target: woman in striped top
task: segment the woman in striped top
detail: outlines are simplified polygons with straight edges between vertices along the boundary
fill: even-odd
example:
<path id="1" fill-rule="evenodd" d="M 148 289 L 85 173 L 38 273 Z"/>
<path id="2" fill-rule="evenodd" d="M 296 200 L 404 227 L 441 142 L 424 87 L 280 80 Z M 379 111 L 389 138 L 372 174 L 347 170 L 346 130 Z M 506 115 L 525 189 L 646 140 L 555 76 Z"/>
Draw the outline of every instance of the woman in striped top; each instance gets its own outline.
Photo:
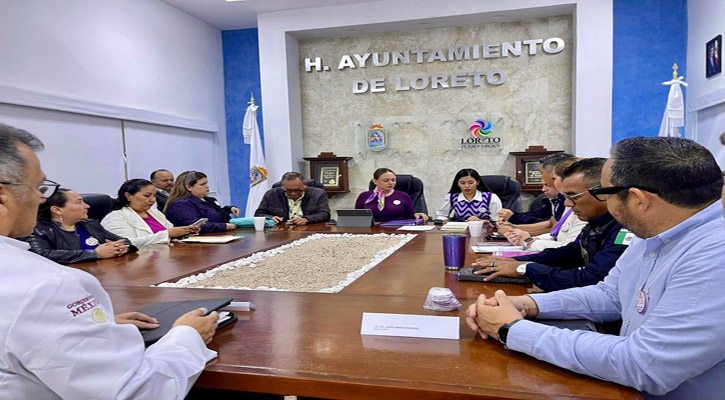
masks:
<path id="1" fill-rule="evenodd" d="M 456 174 L 448 194 L 444 198 L 441 207 L 436 211 L 436 219 L 450 219 L 460 221 L 468 221 L 485 220 L 496 221 L 498 217 L 498 213 L 502 206 L 501 200 L 491 190 L 483 181 L 477 171 L 473 169 L 462 169 Z"/>

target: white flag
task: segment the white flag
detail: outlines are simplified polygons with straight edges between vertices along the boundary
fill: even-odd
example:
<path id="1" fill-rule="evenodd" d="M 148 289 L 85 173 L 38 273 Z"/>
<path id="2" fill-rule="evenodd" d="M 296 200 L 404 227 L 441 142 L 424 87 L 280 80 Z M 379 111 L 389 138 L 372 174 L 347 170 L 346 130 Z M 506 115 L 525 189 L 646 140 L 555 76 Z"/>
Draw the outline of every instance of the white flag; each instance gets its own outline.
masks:
<path id="1" fill-rule="evenodd" d="M 664 85 L 669 85 L 670 87 L 667 103 L 661 124 L 658 137 L 680 137 L 680 133 L 678 128 L 684 126 L 684 107 L 683 94 L 680 86 L 683 85 L 687 86 L 682 77 L 670 81 L 661 83 Z"/>
<path id="2" fill-rule="evenodd" d="M 266 163 L 260 135 L 256 117 L 256 111 L 258 106 L 251 104 L 246 111 L 243 123 L 243 128 L 244 140 L 246 144 L 251 144 L 250 149 L 250 187 L 248 195 L 245 216 L 248 217 L 253 217 L 265 193 L 270 189 L 271 185 L 267 177 Z"/>

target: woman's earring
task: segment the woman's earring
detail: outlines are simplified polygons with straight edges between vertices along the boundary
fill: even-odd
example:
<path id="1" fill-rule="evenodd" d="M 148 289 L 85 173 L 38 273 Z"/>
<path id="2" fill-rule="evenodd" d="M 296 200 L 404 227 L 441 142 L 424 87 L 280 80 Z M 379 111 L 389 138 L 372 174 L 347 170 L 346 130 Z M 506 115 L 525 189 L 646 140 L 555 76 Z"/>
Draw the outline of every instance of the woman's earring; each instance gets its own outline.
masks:
<path id="1" fill-rule="evenodd" d="M 60 220 L 61 226 L 63 223 L 63 218 L 61 213 L 60 215 Z"/>

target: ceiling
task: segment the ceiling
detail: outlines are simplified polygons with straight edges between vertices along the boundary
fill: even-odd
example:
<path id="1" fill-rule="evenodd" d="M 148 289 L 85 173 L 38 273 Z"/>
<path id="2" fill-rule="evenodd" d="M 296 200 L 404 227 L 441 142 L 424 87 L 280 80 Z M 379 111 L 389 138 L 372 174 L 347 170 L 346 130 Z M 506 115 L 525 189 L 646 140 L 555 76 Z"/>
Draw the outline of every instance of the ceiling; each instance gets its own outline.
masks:
<path id="1" fill-rule="evenodd" d="M 224 0 L 161 0 L 166 3 L 179 9 L 221 30 L 247 29 L 257 27 L 257 15 L 264 13 L 289 10 L 374 2 L 377 0 L 252 0 L 228 2 Z"/>

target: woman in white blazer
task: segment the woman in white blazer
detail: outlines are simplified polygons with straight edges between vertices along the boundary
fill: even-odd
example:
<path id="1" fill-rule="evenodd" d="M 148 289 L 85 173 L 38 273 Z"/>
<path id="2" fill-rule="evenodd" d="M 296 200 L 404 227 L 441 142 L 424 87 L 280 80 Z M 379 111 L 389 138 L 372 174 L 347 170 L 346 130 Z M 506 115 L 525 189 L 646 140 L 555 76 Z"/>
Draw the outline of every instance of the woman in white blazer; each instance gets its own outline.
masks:
<path id="1" fill-rule="evenodd" d="M 199 232 L 200 226 L 192 226 L 174 227 L 160 211 L 153 207 L 156 201 L 156 189 L 150 181 L 143 179 L 133 179 L 124 183 L 119 190 L 117 201 L 121 208 L 108 214 L 101 222 L 102 226 L 107 230 L 118 235 L 128 238 L 132 244 L 138 247 L 158 243 L 168 243 L 171 239 Z"/>

